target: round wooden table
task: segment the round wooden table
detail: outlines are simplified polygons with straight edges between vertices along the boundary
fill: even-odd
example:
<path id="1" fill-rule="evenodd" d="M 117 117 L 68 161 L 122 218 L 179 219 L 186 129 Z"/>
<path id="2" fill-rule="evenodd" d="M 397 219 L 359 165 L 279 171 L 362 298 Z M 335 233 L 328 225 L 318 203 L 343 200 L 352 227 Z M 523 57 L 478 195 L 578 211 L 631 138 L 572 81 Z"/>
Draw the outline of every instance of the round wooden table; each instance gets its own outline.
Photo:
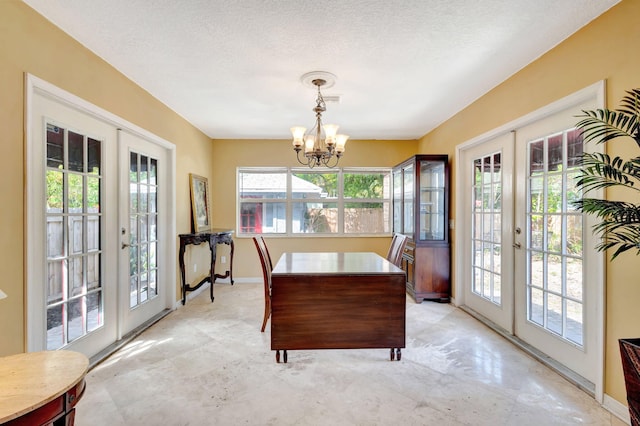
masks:
<path id="1" fill-rule="evenodd" d="M 19 354 L 0 358 L 0 424 L 19 425 L 47 424 L 52 423 L 56 424 L 73 425 L 75 413 L 75 405 L 82 396 L 85 388 L 85 376 L 87 372 L 89 361 L 85 355 L 71 351 L 44 351 Z"/>

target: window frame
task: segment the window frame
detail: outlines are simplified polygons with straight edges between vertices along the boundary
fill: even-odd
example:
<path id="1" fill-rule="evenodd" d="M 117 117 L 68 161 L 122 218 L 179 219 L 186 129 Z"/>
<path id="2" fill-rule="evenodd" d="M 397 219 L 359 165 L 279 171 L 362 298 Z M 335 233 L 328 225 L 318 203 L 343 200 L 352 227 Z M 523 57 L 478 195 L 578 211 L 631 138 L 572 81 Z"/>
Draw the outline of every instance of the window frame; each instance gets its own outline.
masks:
<path id="1" fill-rule="evenodd" d="M 284 203 L 285 211 L 285 232 L 268 232 L 269 237 L 282 238 L 334 238 L 338 237 L 353 238 L 390 236 L 392 232 L 393 204 L 392 167 L 355 167 L 310 169 L 301 167 L 236 167 L 236 207 L 235 220 L 236 236 L 240 238 L 250 238 L 261 233 L 243 231 L 242 220 L 242 204 L 253 202 L 271 204 Z M 293 205 L 302 201 L 319 201 L 325 203 L 337 203 L 337 232 L 315 233 L 293 232 Z M 387 231 L 379 232 L 345 232 L 345 207 L 346 203 L 380 203 L 387 206 L 388 212 L 385 224 Z M 241 198 L 241 173 L 254 173 L 259 174 L 282 173 L 286 174 L 285 198 Z M 321 174 L 332 173 L 337 173 L 337 193 L 336 197 L 302 199 L 293 197 L 292 179 L 295 174 L 310 174 L 315 173 Z M 382 198 L 344 198 L 344 175 L 353 173 L 362 174 L 385 174 L 388 188 L 383 191 Z"/>

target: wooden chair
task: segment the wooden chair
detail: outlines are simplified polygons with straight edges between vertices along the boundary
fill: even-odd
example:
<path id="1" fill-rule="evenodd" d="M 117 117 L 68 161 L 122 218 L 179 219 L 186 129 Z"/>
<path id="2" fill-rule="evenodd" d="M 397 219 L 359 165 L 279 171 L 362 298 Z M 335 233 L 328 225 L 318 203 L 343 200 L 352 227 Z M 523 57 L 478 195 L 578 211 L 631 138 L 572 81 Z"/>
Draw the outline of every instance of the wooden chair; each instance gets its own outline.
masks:
<path id="1" fill-rule="evenodd" d="M 263 273 L 265 300 L 265 306 L 264 317 L 261 329 L 261 332 L 264 332 L 268 320 L 271 314 L 271 273 L 273 268 L 271 258 L 265 242 L 262 236 L 257 236 L 253 238 L 261 263 Z"/>
<path id="2" fill-rule="evenodd" d="M 392 263 L 397 266 L 401 268 L 402 255 L 404 251 L 407 241 L 407 236 L 403 234 L 394 233 L 390 247 L 386 258 Z"/>

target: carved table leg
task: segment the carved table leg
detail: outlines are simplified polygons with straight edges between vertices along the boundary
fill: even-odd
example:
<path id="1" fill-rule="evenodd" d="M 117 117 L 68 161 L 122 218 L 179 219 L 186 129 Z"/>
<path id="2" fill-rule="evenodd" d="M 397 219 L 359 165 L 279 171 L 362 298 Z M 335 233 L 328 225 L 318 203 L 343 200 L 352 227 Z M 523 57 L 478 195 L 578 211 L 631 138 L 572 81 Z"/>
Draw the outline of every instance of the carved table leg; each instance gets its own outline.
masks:
<path id="1" fill-rule="evenodd" d="M 397 361 L 400 361 L 401 359 L 401 350 L 402 349 L 398 348 L 396 350 L 396 357 Z"/>
<path id="2" fill-rule="evenodd" d="M 276 362 L 279 363 L 280 363 L 280 351 L 278 350 L 276 350 Z"/>
<path id="3" fill-rule="evenodd" d="M 186 300 L 186 296 L 185 267 L 184 261 L 185 245 L 181 239 L 179 250 L 179 263 L 181 278 L 181 285 L 182 305 L 185 305 Z"/>
<path id="4" fill-rule="evenodd" d="M 210 294 L 211 302 L 214 302 L 214 298 L 213 291 L 214 293 L 215 273 L 216 252 L 217 242 L 215 234 L 211 234 L 209 240 L 209 246 L 211 255 L 210 272 L 209 276 L 210 286 Z"/>
<path id="5" fill-rule="evenodd" d="M 394 348 L 391 348 L 390 351 L 390 361 L 394 361 L 395 359 L 395 355 Z"/>
<path id="6" fill-rule="evenodd" d="M 233 275 L 233 268 L 234 248 L 234 243 L 233 239 L 231 239 L 229 244 L 230 246 L 230 270 L 229 268 L 230 276 L 230 282 L 232 286 L 234 284 Z"/>
<path id="7" fill-rule="evenodd" d="M 283 350 L 283 357 L 284 363 L 287 363 L 288 358 L 287 351 L 288 350 Z"/>

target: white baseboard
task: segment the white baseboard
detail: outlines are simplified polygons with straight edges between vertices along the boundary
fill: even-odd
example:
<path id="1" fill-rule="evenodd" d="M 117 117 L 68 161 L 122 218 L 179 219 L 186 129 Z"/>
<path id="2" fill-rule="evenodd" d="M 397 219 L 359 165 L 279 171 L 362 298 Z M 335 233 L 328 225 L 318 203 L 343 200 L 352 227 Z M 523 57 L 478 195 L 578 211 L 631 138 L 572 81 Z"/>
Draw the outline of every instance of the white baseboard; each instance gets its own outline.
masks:
<path id="1" fill-rule="evenodd" d="M 609 411 L 614 415 L 627 424 L 630 424 L 630 417 L 627 406 L 623 404 L 606 394 L 605 393 L 602 406 Z"/>

